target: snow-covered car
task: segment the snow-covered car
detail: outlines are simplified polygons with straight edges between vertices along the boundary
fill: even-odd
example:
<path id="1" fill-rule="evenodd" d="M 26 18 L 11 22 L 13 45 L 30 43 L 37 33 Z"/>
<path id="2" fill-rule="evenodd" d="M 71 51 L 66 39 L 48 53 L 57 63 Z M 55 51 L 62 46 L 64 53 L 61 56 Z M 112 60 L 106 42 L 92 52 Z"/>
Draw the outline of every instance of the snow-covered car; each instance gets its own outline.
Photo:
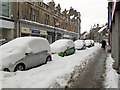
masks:
<path id="1" fill-rule="evenodd" d="M 51 61 L 51 51 L 50 46 L 48 42 L 45 38 L 39 37 L 19 37 L 21 38 L 17 38 L 1 46 L 0 47 L 0 57 L 2 61 L 2 70 L 5 71 L 16 71 L 20 70 L 20 71 L 34 67 L 41 64 L 47 63 L 47 61 Z"/>
<path id="2" fill-rule="evenodd" d="M 8 42 L 7 41 L 6 39 L 0 39 L 0 46 Z"/>
<path id="3" fill-rule="evenodd" d="M 86 45 L 84 40 L 77 40 L 73 42 L 75 43 L 75 49 L 79 50 L 84 49 L 86 49 Z"/>
<path id="4" fill-rule="evenodd" d="M 92 46 L 96 45 L 94 44 L 94 40 L 91 40 L 92 44 Z"/>
<path id="5" fill-rule="evenodd" d="M 90 40 L 85 40 L 86 47 L 91 47 L 92 45 L 92 41 Z"/>
<path id="6" fill-rule="evenodd" d="M 68 39 L 61 39 L 56 41 L 50 45 L 51 47 L 51 52 L 59 55 L 60 56 L 64 57 L 65 56 L 70 55 L 75 53 L 75 45 L 73 41 Z"/>

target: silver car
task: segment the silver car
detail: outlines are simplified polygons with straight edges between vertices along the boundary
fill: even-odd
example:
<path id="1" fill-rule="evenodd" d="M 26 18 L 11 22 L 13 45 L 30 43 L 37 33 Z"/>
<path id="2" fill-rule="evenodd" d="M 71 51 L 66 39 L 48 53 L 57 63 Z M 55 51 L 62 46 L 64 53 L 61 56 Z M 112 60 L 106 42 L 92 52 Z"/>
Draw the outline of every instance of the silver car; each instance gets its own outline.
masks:
<path id="1" fill-rule="evenodd" d="M 20 71 L 31 68 L 32 67 L 33 67 L 43 64 L 48 62 L 46 61 L 50 61 L 52 60 L 51 55 L 51 51 L 50 46 L 48 42 L 45 38 L 37 37 L 19 37 L 21 38 L 17 38 L 1 46 L 0 47 L 0 58 L 1 56 L 0 60 L 2 60 L 2 68 L 0 68 L 4 71 L 16 71 L 20 70 Z"/>

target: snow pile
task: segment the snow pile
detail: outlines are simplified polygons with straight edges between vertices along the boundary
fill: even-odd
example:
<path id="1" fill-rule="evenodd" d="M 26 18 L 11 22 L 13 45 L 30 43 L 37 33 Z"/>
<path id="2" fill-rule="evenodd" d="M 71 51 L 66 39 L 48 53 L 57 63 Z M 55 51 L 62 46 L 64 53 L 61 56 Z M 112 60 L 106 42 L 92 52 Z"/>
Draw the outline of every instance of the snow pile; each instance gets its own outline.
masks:
<path id="1" fill-rule="evenodd" d="M 0 72 L 0 90 L 2 90 L 2 72 Z"/>
<path id="2" fill-rule="evenodd" d="M 54 53 L 58 53 L 63 52 L 68 48 L 66 47 L 71 47 L 69 48 L 74 47 L 75 47 L 75 45 L 72 40 L 66 39 L 61 39 L 56 41 L 50 45 L 51 47 L 51 52 Z"/>
<path id="3" fill-rule="evenodd" d="M 94 56 L 98 49 L 100 49 L 100 45 L 99 44 L 94 47 L 84 50 L 76 51 L 76 53 L 72 55 L 65 57 L 61 57 L 56 54 L 54 54 L 52 55 L 53 61 L 49 62 L 46 64 L 36 68 L 31 69 L 27 71 L 21 71 L 6 73 L 8 72 L 2 72 L 3 74 L 2 80 L 3 84 L 3 88 L 48 88 L 63 87 L 67 86 L 69 81 L 76 76 L 78 76 L 73 72 L 77 72 L 78 67 L 82 69 L 83 68 L 84 68 L 87 63 L 91 60 L 90 58 Z"/>
<path id="4" fill-rule="evenodd" d="M 75 43 L 75 47 L 76 49 L 80 49 L 83 48 L 84 44 L 83 40 L 77 40 L 73 43 Z"/>
<path id="5" fill-rule="evenodd" d="M 118 79 L 119 81 L 118 75 L 114 69 L 113 70 L 113 65 L 114 61 L 109 53 L 107 60 L 106 61 L 106 70 L 105 77 L 105 81 L 104 85 L 105 83 L 105 88 L 118 88 Z"/>
<path id="6" fill-rule="evenodd" d="M 19 37 L 21 38 L 17 38 L 1 46 L 0 47 L 0 54 L 1 52 L 0 56 L 1 58 L 0 60 L 2 60 L 3 65 L 7 65 L 11 63 L 13 64 L 17 61 L 25 57 L 25 53 L 37 53 L 41 51 L 48 50 L 50 53 L 50 46 L 47 40 L 43 38 L 37 37 Z"/>
<path id="7" fill-rule="evenodd" d="M 0 72 L 0 90 L 1 90 L 2 86 L 2 72 Z M 2 57 L 0 57 L 0 66 L 0 70 L 2 67 Z M 0 52 L 0 56 L 1 56 L 2 53 Z M 1 51 L 1 48 L 0 50 Z"/>

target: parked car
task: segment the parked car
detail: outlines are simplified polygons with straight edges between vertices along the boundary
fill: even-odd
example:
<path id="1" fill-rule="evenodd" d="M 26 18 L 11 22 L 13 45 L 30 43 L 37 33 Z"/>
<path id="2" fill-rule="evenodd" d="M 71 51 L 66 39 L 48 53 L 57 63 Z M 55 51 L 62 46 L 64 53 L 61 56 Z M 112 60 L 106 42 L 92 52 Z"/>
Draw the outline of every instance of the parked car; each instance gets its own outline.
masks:
<path id="1" fill-rule="evenodd" d="M 6 39 L 0 39 L 0 46 L 8 42 L 7 41 Z"/>
<path id="2" fill-rule="evenodd" d="M 91 40 L 92 44 L 93 47 L 95 45 L 94 40 Z"/>
<path id="3" fill-rule="evenodd" d="M 70 55 L 75 53 L 75 45 L 73 41 L 68 39 L 61 39 L 54 42 L 54 43 L 50 45 L 51 47 L 51 51 L 52 53 L 56 53 L 60 56 L 64 57 L 65 56 Z"/>
<path id="4" fill-rule="evenodd" d="M 45 38 L 37 37 L 19 37 L 21 38 L 17 38 L 1 46 L 0 47 L 0 55 L 2 62 L 2 70 L 5 71 L 14 71 L 21 70 L 21 71 L 41 64 L 48 63 L 46 62 L 52 60 L 51 56 L 51 52 L 49 43 L 48 42 Z"/>
<path id="5" fill-rule="evenodd" d="M 84 40 L 77 40 L 73 43 L 75 43 L 75 47 L 77 50 L 86 49 L 86 45 Z"/>
<path id="6" fill-rule="evenodd" d="M 85 40 L 86 47 L 89 47 L 89 49 L 92 45 L 92 41 L 90 40 Z"/>

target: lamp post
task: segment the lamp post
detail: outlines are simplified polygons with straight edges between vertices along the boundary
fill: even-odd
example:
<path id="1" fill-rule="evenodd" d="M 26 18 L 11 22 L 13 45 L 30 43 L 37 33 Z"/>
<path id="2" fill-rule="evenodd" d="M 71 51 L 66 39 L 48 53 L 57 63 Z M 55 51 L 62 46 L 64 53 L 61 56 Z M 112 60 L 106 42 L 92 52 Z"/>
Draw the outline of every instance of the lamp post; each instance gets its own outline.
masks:
<path id="1" fill-rule="evenodd" d="M 53 42 L 56 41 L 56 32 L 55 29 L 56 31 L 55 27 L 59 26 L 61 24 L 59 22 L 55 22 L 54 30 L 54 37 Z"/>
<path id="2" fill-rule="evenodd" d="M 55 29 L 55 25 L 54 28 L 54 36 L 53 34 L 54 38 L 53 36 L 53 42 L 55 42 L 55 34 L 56 36 Z"/>

